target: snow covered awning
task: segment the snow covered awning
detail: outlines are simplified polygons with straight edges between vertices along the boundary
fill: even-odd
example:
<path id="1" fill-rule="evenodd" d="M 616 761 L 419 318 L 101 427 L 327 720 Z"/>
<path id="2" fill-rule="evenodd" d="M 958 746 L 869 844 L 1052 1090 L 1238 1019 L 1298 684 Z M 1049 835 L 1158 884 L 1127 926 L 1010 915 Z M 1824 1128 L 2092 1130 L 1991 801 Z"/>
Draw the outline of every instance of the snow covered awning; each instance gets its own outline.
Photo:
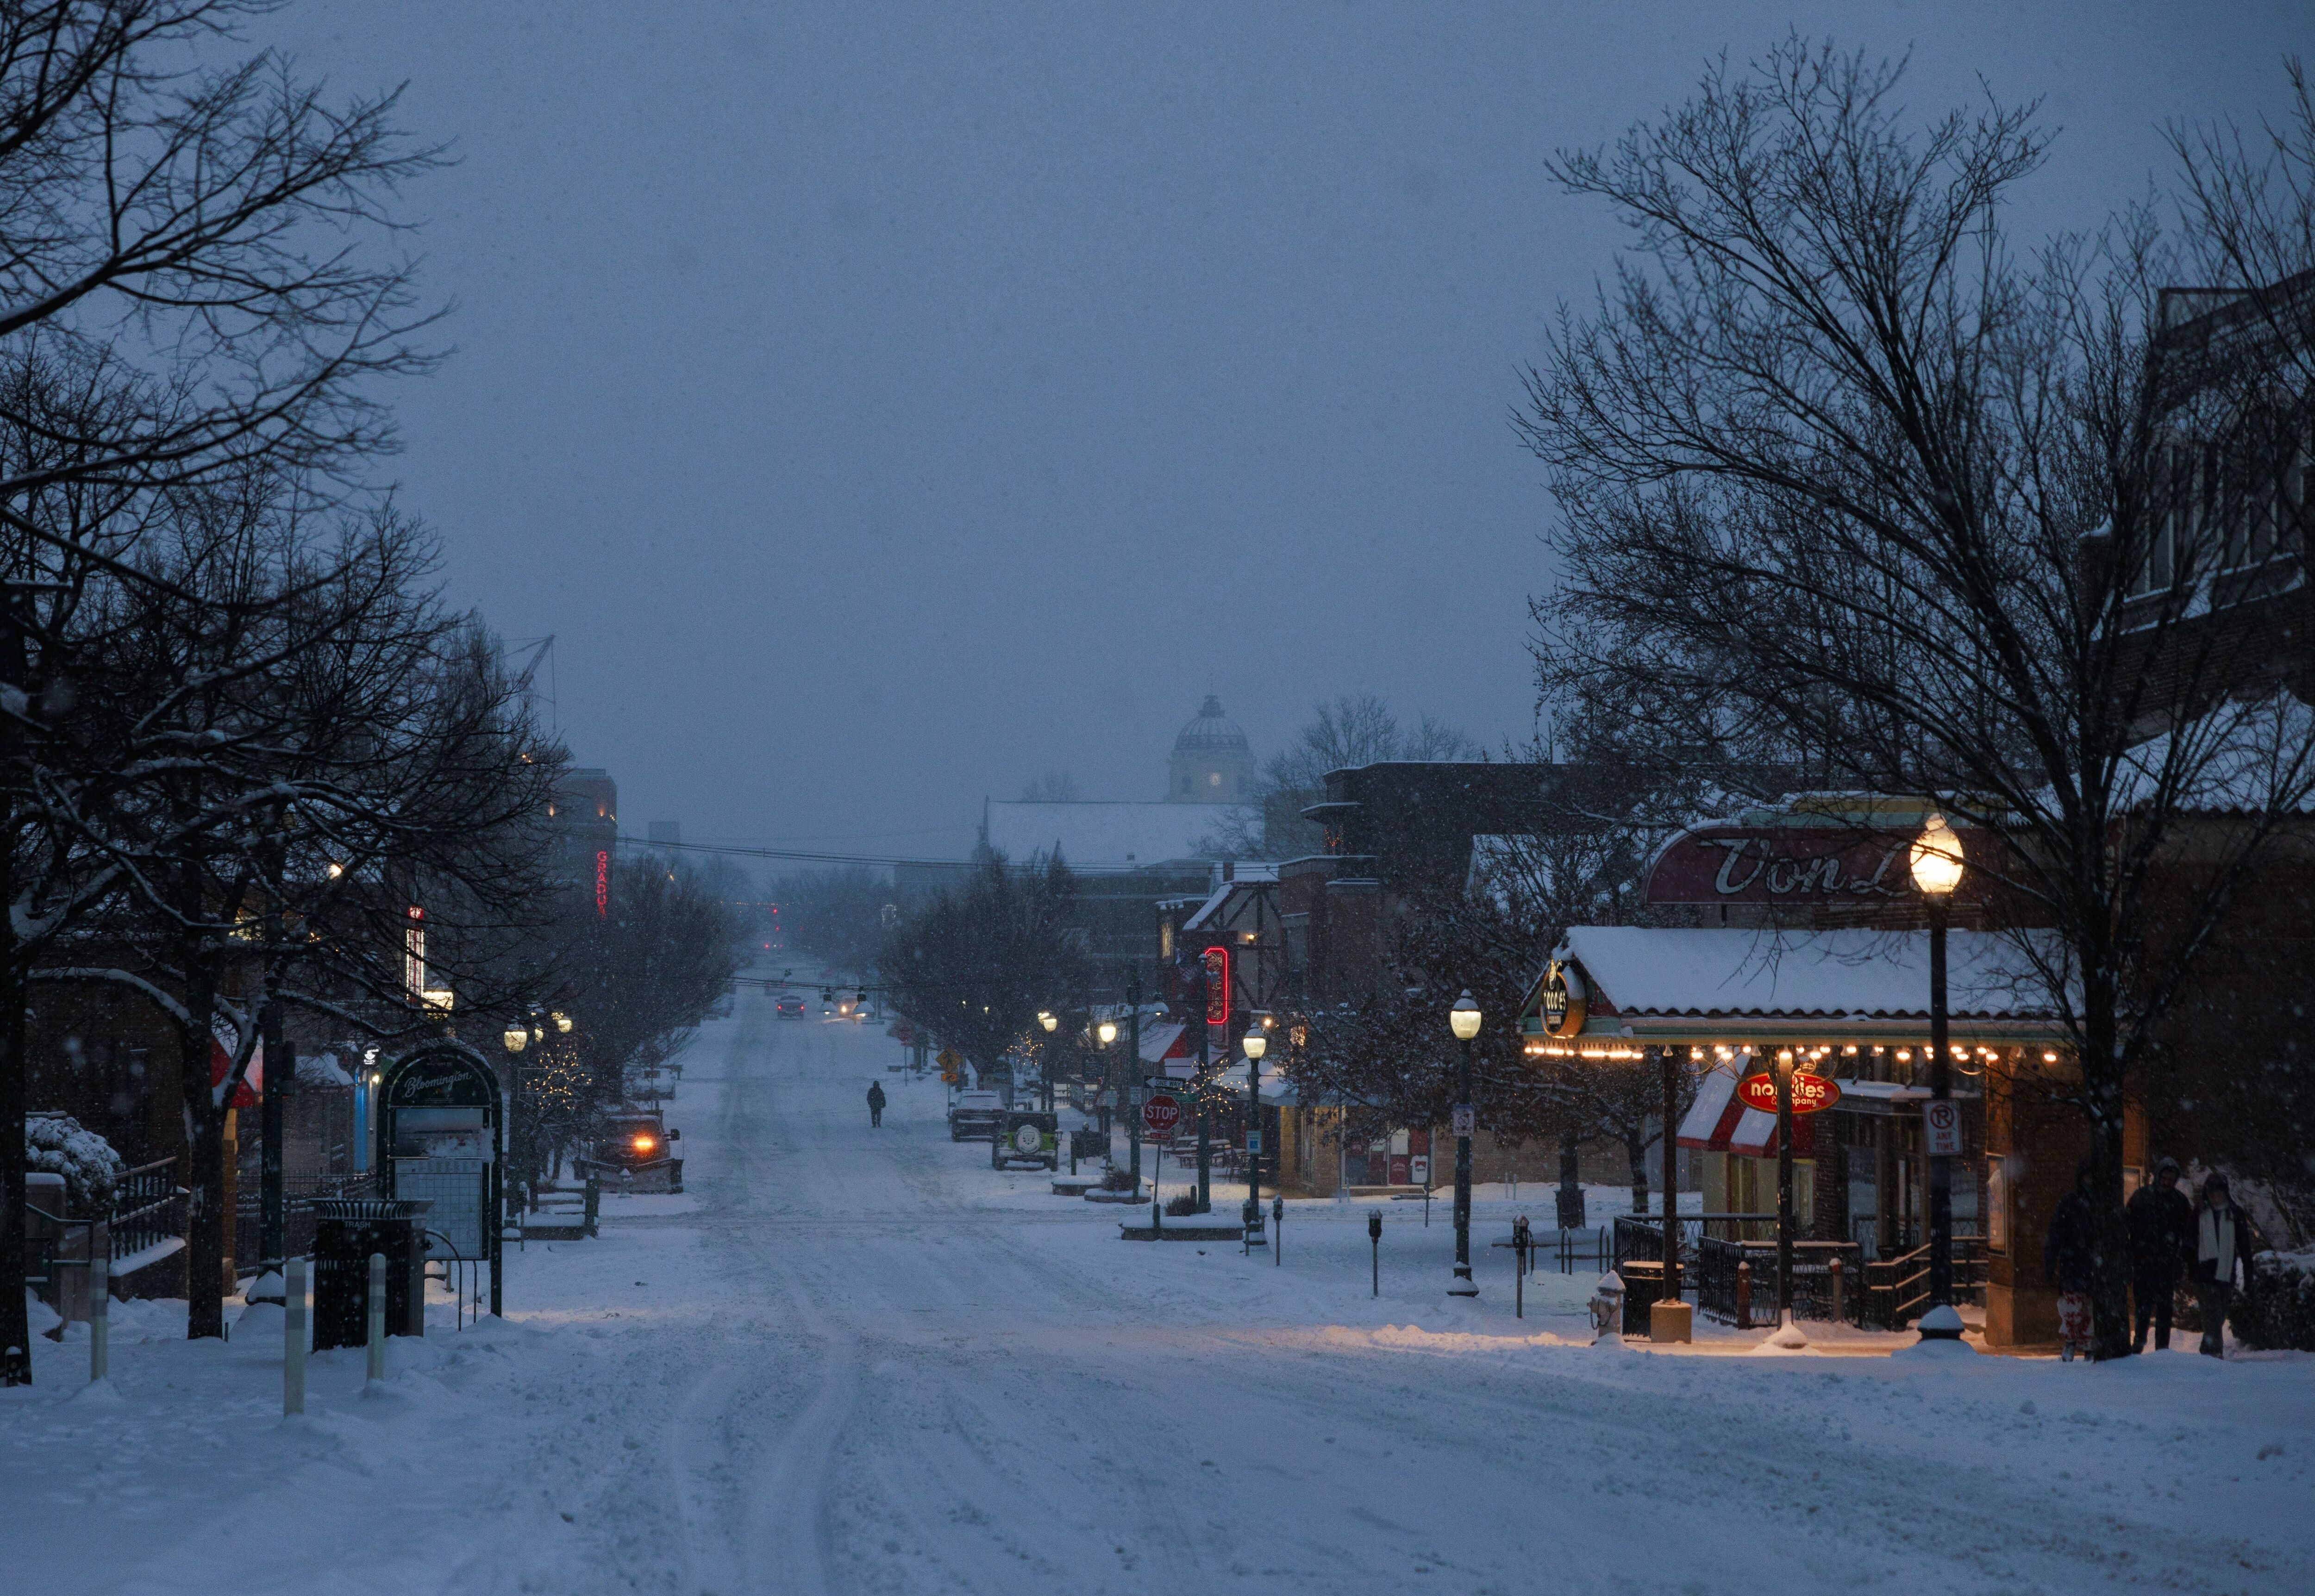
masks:
<path id="1" fill-rule="evenodd" d="M 1140 1041 L 1140 1058 L 1144 1064 L 1160 1064 L 1167 1058 L 1187 1057 L 1186 1025 L 1177 1023 L 1154 1023 L 1143 1027 Z"/>
<path id="2" fill-rule="evenodd" d="M 1649 1043 L 1682 1042 L 1740 1047 L 1753 1042 L 1926 1042 L 1929 1024 L 1929 933 L 1922 932 L 1581 927 L 1571 929 L 1555 963 L 1563 981 L 1572 970 L 1582 990 L 1581 1018 L 1548 1032 L 1542 1014 L 1547 980 L 1539 980 L 1521 1006 L 1521 1024 L 1530 1051 L 1621 1055 Z M 2056 946 L 2037 962 L 2009 937 L 1956 930 L 1948 937 L 1948 1011 L 1956 1045 L 2048 1048 L 2064 1036 L 2047 992 L 2045 970 L 2063 967 Z"/>

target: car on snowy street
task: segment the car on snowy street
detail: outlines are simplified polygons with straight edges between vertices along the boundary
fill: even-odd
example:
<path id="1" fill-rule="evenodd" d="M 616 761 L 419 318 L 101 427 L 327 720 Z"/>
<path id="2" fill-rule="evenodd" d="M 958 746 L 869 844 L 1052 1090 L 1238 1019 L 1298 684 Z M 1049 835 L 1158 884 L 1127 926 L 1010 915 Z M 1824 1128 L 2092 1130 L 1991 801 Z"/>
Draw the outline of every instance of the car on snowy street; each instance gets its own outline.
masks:
<path id="1" fill-rule="evenodd" d="M 955 1141 L 993 1135 L 1004 1112 L 999 1095 L 994 1091 L 970 1090 L 959 1092 L 950 1104 L 947 1114 L 951 1140 Z"/>
<path id="2" fill-rule="evenodd" d="M 805 1001 L 803 997 L 792 994 L 782 994 L 776 1000 L 776 1015 L 784 1019 L 802 1019 L 806 1016 Z"/>
<path id="3" fill-rule="evenodd" d="M 673 1151 L 681 1131 L 665 1128 L 663 1115 L 658 1111 L 632 1108 L 605 1113 L 597 1122 L 585 1155 L 574 1160 L 574 1171 L 582 1178 L 593 1177 L 608 1186 L 625 1191 L 681 1193 L 683 1159 Z"/>
<path id="4" fill-rule="evenodd" d="M 1025 1165 L 1058 1171 L 1060 1158 L 1057 1118 L 1052 1113 L 1016 1109 L 1006 1111 L 991 1132 L 991 1166 L 997 1169 Z"/>

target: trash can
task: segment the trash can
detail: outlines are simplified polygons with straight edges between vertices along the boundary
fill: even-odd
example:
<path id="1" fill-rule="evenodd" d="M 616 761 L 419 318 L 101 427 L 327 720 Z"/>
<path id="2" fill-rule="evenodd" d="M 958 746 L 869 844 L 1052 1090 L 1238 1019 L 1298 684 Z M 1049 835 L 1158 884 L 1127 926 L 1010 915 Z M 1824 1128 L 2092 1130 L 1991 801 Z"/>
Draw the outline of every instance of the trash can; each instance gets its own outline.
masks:
<path id="1" fill-rule="evenodd" d="M 1662 1262 L 1630 1258 L 1619 1265 L 1617 1271 L 1626 1284 L 1622 1310 L 1622 1334 L 1645 1338 L 1651 1334 L 1651 1306 L 1663 1295 L 1663 1265 Z"/>
<path id="2" fill-rule="evenodd" d="M 368 1258 L 376 1252 L 386 1259 L 386 1326 L 388 1334 L 423 1335 L 423 1231 L 431 1200 L 316 1199 L 312 1205 L 315 1215 L 314 1344 L 316 1350 L 366 1343 L 368 1305 Z"/>

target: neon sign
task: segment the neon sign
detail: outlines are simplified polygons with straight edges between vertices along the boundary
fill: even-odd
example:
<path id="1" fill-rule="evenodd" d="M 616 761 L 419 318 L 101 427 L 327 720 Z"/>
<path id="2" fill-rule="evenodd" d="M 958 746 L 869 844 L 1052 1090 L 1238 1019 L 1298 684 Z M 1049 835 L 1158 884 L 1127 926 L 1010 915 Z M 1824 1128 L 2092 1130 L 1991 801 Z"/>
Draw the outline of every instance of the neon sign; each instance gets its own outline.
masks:
<path id="1" fill-rule="evenodd" d="M 1219 1024 L 1228 1026 L 1230 1001 L 1228 950 L 1222 946 L 1210 946 L 1202 954 L 1206 976 L 1206 1021 L 1209 1025 Z"/>
<path id="2" fill-rule="evenodd" d="M 595 903 L 599 918 L 608 918 L 608 909 L 609 894 L 610 852 L 607 849 L 598 851 L 596 859 Z"/>

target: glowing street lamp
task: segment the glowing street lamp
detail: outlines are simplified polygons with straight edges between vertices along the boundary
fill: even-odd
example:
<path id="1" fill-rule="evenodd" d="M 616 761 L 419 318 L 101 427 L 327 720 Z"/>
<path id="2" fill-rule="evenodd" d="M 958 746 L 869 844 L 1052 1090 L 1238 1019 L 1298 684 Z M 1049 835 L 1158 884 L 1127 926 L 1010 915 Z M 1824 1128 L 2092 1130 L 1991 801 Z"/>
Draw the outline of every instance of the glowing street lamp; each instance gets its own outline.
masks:
<path id="1" fill-rule="evenodd" d="M 502 1040 L 507 1051 L 517 1053 L 523 1051 L 529 1038 L 528 1029 L 519 1024 L 510 1024 L 504 1031 Z"/>
<path id="2" fill-rule="evenodd" d="M 1260 1062 L 1267 1049 L 1267 1034 L 1258 1023 L 1248 1029 L 1241 1042 L 1248 1068 L 1247 1139 L 1246 1162 L 1248 1193 L 1244 1218 L 1246 1230 L 1249 1237 L 1260 1220 L 1259 1171 L 1262 1146 L 1259 1095 Z"/>
<path id="3" fill-rule="evenodd" d="M 1951 1097 L 1947 940 L 1951 899 L 1964 874 L 1964 856 L 1959 839 L 1940 813 L 1932 811 L 1911 846 L 1909 861 L 1911 878 L 1921 893 L 1929 918 L 1930 939 L 1930 1019 L 1929 1085 L 1931 1102 L 1924 1113 L 1938 1115 L 1937 1104 Z M 1945 1307 L 1923 1334 L 1948 1340 L 1958 1334 L 1957 1322 L 1949 1310 L 1953 1297 L 1951 1157 L 1933 1153 L 1929 1159 L 1929 1254 L 1928 1289 L 1931 1314 Z"/>
<path id="4" fill-rule="evenodd" d="M 1456 1246 L 1453 1275 L 1449 1294 L 1473 1298 L 1478 1293 L 1468 1256 L 1471 1195 L 1471 1131 L 1476 1128 L 1473 1104 L 1472 1042 L 1482 1026 L 1482 1010 L 1467 988 L 1449 1011 L 1450 1030 L 1459 1044 L 1459 1100 L 1453 1113 L 1457 1144 L 1454 1211 Z"/>

